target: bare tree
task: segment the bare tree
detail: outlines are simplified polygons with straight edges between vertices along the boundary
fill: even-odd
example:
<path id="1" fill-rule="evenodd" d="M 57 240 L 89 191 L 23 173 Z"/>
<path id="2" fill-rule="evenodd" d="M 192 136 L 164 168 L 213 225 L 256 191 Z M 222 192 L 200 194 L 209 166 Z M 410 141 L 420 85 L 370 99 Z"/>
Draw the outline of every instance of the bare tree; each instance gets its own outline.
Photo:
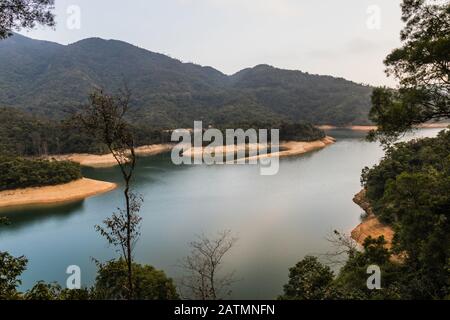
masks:
<path id="1" fill-rule="evenodd" d="M 141 219 L 138 215 L 143 198 L 131 192 L 131 183 L 136 165 L 136 158 L 134 140 L 130 127 L 124 118 L 129 109 L 131 94 L 127 87 L 115 95 L 111 95 L 105 94 L 101 89 L 96 89 L 90 94 L 89 99 L 90 102 L 76 117 L 87 132 L 106 145 L 106 146 L 115 159 L 122 175 L 125 185 L 124 189 L 125 209 L 113 214 L 113 216 L 104 221 L 106 228 L 96 226 L 96 228 L 102 235 L 106 237 L 109 243 L 118 247 L 124 258 L 127 264 L 128 270 L 128 283 L 129 299 L 133 298 L 132 263 L 133 258 L 132 253 L 135 244 L 140 234 L 139 227 Z"/>
<path id="2" fill-rule="evenodd" d="M 217 237 L 213 239 L 209 239 L 204 235 L 197 236 L 197 240 L 190 243 L 191 250 L 191 254 L 182 260 L 181 267 L 188 273 L 180 280 L 180 284 L 183 289 L 182 296 L 189 298 L 203 300 L 215 300 L 220 299 L 224 296 L 231 294 L 230 286 L 235 281 L 234 272 L 228 273 L 220 276 L 220 272 L 224 256 L 230 251 L 237 241 L 237 238 L 233 237 L 231 231 L 227 230 L 218 233 Z"/>
<path id="3" fill-rule="evenodd" d="M 104 220 L 105 227 L 97 225 L 95 227 L 98 232 L 107 239 L 109 243 L 117 248 L 117 250 L 122 256 L 128 264 L 129 257 L 128 252 L 130 246 L 132 252 L 140 236 L 140 223 L 142 218 L 138 215 L 143 201 L 142 197 L 134 193 L 129 193 L 130 213 L 130 222 L 128 222 L 128 218 L 127 211 L 120 208 L 110 217 Z M 130 236 L 128 233 L 128 229 L 130 229 Z"/>
<path id="4" fill-rule="evenodd" d="M 345 264 L 349 257 L 353 254 L 358 250 L 358 246 L 356 242 L 348 235 L 339 231 L 335 230 L 325 239 L 331 244 L 334 250 L 323 254 L 329 265 L 334 265 L 341 266 Z"/>

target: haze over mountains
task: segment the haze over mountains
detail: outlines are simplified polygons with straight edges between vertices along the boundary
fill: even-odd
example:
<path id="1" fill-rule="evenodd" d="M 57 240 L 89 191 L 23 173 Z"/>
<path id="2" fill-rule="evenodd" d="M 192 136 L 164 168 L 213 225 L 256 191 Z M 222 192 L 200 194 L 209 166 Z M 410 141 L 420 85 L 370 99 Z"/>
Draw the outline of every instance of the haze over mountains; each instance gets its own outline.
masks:
<path id="1" fill-rule="evenodd" d="M 372 88 L 339 78 L 313 75 L 299 71 L 284 70 L 265 65 L 259 65 L 228 76 L 211 67 L 204 67 L 190 63 L 183 63 L 167 56 L 142 49 L 124 42 L 94 38 L 86 39 L 67 46 L 44 41 L 34 40 L 17 34 L 12 37 L 0 42 L 0 107 L 13 107 L 50 118 L 59 119 L 67 117 L 68 113 L 87 101 L 88 93 L 95 87 L 101 87 L 108 91 L 115 91 L 126 83 L 133 93 L 133 120 L 154 127 L 177 127 L 192 126 L 193 120 L 203 120 L 209 124 L 226 126 L 238 123 L 288 121 L 338 125 L 367 124 Z"/>

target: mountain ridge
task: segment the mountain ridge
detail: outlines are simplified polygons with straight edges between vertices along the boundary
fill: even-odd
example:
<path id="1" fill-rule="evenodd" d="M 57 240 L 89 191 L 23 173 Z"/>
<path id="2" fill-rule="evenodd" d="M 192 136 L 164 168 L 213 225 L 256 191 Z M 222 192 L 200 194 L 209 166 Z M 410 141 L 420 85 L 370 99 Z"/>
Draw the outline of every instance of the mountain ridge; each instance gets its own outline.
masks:
<path id="1" fill-rule="evenodd" d="M 63 118 L 87 101 L 88 93 L 95 87 L 101 87 L 108 91 L 114 92 L 126 83 L 133 92 L 133 120 L 159 127 L 177 127 L 189 125 L 195 120 L 203 120 L 214 125 L 225 125 L 240 122 L 263 122 L 284 121 L 339 125 L 368 124 L 371 87 L 336 77 L 311 74 L 296 70 L 286 70 L 263 64 L 241 70 L 232 75 L 227 75 L 212 67 L 183 62 L 165 55 L 147 50 L 123 41 L 98 38 L 88 38 L 66 45 L 32 39 L 17 34 L 0 42 L 0 106 L 17 108 L 35 114 L 57 119 Z"/>

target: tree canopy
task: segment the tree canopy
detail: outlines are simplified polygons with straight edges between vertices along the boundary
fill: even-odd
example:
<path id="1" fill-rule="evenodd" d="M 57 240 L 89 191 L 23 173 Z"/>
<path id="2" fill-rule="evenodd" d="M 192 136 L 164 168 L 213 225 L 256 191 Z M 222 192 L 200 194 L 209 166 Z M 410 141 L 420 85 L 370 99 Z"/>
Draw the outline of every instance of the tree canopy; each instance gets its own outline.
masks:
<path id="1" fill-rule="evenodd" d="M 402 267 L 391 262 L 391 253 L 385 246 L 386 242 L 383 237 L 376 239 L 369 237 L 364 241 L 363 250 L 360 251 L 354 248 L 349 248 L 345 249 L 348 259 L 336 277 L 331 270 L 330 267 L 321 262 L 315 257 L 307 256 L 294 267 L 290 269 L 288 282 L 284 287 L 284 295 L 278 298 L 284 300 L 349 300 L 386 299 L 401 299 L 402 296 L 399 289 L 406 280 L 402 273 Z M 367 268 L 374 264 L 378 265 L 382 272 L 381 276 L 382 284 L 382 290 L 369 290 L 366 283 L 368 277 Z"/>
<path id="2" fill-rule="evenodd" d="M 295 266 L 289 270 L 289 282 L 284 287 L 284 295 L 279 299 L 300 300 L 318 300 L 325 299 L 327 295 L 327 291 L 334 278 L 334 275 L 330 268 L 320 263 L 316 257 L 311 256 L 307 256 Z"/>
<path id="3" fill-rule="evenodd" d="M 151 266 L 132 263 L 133 273 L 133 295 L 132 299 L 147 300 L 165 300 L 178 299 L 179 297 L 172 279 L 166 277 L 165 273 L 156 269 Z M 94 287 L 95 299 L 118 300 L 126 299 L 128 296 L 127 284 L 128 278 L 127 263 L 122 258 L 99 265 L 98 273 Z"/>
<path id="4" fill-rule="evenodd" d="M 28 260 L 22 256 L 17 258 L 10 255 L 9 253 L 0 251 L 0 300 L 7 299 L 15 299 L 18 295 L 17 291 L 17 287 L 21 284 L 20 275 L 25 271 Z"/>
<path id="5" fill-rule="evenodd" d="M 401 33 L 401 38 L 403 46 L 392 51 L 385 60 L 387 74 L 395 77 L 399 82 L 398 90 L 383 88 L 375 89 L 372 96 L 372 107 L 369 118 L 378 125 L 378 132 L 372 133 L 371 138 L 394 139 L 404 132 L 416 125 L 431 121 L 445 120 L 450 118 L 449 90 L 450 84 L 450 3 L 439 1 L 411 0 L 404 0 L 402 6 L 402 19 L 406 24 Z"/>
<path id="6" fill-rule="evenodd" d="M 435 138 L 427 138 L 399 144 L 390 147 L 382 161 L 371 169 L 367 168 L 363 170 L 362 181 L 366 191 L 366 195 L 375 213 L 381 221 L 391 225 L 395 232 L 393 251 L 405 256 L 405 265 L 411 278 L 410 295 L 416 298 L 423 298 L 444 297 L 450 293 L 449 279 L 450 275 L 448 266 L 450 255 L 450 131 L 443 131 Z"/>
<path id="7" fill-rule="evenodd" d="M 0 0 L 0 40 L 4 39 L 11 36 L 13 31 L 17 31 L 23 28 L 28 28 L 26 29 L 34 28 L 36 24 L 51 26 L 55 25 L 54 16 L 52 12 L 54 8 L 54 0 Z"/>
<path id="8" fill-rule="evenodd" d="M 82 178 L 80 165 L 72 162 L 64 161 L 33 160 L 22 158 L 0 156 L 0 191 L 21 188 L 46 186 L 67 183 Z"/>

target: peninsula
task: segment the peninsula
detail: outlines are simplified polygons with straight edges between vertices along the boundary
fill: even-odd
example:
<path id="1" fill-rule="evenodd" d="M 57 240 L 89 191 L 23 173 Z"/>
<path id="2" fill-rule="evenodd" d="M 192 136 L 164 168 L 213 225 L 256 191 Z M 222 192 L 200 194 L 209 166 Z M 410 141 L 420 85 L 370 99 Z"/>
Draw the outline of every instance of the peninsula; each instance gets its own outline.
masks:
<path id="1" fill-rule="evenodd" d="M 84 178 L 83 178 L 67 183 L 58 185 L 8 190 L 0 192 L 0 208 L 18 206 L 50 204 L 77 201 L 96 195 L 108 192 L 113 190 L 118 186 L 114 183 L 100 181 Z"/>

